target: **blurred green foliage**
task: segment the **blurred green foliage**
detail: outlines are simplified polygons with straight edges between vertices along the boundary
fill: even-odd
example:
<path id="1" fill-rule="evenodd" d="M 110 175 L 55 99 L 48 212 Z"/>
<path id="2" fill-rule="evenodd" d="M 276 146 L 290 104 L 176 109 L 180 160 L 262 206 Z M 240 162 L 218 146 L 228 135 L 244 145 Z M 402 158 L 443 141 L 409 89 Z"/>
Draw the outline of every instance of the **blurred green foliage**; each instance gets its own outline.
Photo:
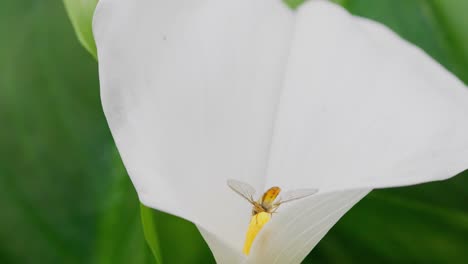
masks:
<path id="1" fill-rule="evenodd" d="M 68 13 L 71 22 L 75 30 L 77 36 L 82 45 L 97 59 L 96 47 L 92 33 L 92 19 L 98 0 L 64 0 L 65 7 Z"/>
<path id="2" fill-rule="evenodd" d="M 2 0 L 0 4 L 0 208 L 0 263 L 154 263 L 154 257 L 144 238 L 137 197 L 117 153 L 101 109 L 96 61 L 79 45 L 73 32 L 72 21 L 81 41 L 91 53 L 94 48 L 90 34 L 90 5 L 94 0 L 84 1 L 65 0 L 70 21 L 67 17 L 63 3 L 59 0 Z M 400 188 L 374 191 L 345 216 L 329 233 L 304 262 L 329 263 L 464 263 L 468 257 L 468 177 L 466 173 L 448 181 Z M 372 18 L 387 25 L 406 39 L 418 45 L 468 84 L 468 22 L 464 13 L 468 8 L 468 1 L 448 0 L 339 0 L 341 4 L 355 14 Z M 206 245 L 193 225 L 181 219 L 153 210 L 145 210 L 145 230 L 152 232 L 147 238 L 157 242 L 162 263 L 212 263 L 213 259 Z"/>
<path id="3" fill-rule="evenodd" d="M 130 263 L 134 260 L 152 259 L 142 236 L 137 199 L 116 153 L 100 104 L 96 61 L 78 44 L 61 0 L 32 1 L 28 0 L 9 0 L 0 2 L 0 110 L 1 127 L 0 132 L 0 263 L 120 263 Z"/>

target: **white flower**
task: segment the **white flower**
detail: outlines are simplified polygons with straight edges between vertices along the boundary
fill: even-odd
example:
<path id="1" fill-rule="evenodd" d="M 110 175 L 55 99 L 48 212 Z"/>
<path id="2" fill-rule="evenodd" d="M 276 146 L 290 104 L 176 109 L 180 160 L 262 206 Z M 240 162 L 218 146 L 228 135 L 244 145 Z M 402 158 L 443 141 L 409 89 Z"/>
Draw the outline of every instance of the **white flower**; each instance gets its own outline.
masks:
<path id="1" fill-rule="evenodd" d="M 468 91 L 463 84 L 419 49 L 401 39 L 382 25 L 362 18 L 354 17 L 338 6 L 319 0 L 309 1 L 293 13 L 280 0 L 100 0 L 94 19 L 94 32 L 97 44 L 103 107 L 118 148 L 142 202 L 149 206 L 187 219 L 197 224 L 219 263 L 299 263 L 346 211 L 374 188 L 406 185 L 449 178 L 468 167 Z M 257 237 L 248 258 L 241 253 L 250 214 L 250 205 L 229 189 L 225 181 L 231 178 L 250 183 L 260 192 L 274 185 L 287 189 L 318 188 L 320 192 L 309 198 L 282 206 Z"/>

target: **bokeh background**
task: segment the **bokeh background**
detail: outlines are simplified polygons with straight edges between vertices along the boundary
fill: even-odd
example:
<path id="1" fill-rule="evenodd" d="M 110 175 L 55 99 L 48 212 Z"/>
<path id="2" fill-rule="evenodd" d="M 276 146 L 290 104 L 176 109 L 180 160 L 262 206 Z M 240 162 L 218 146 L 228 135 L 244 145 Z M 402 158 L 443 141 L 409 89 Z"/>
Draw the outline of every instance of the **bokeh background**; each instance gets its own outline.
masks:
<path id="1" fill-rule="evenodd" d="M 0 0 L 0 263 L 155 263 L 151 248 L 146 243 L 140 214 L 144 214 L 147 237 L 159 246 L 153 248 L 164 263 L 214 263 L 211 254 L 195 227 L 183 220 L 145 208 L 141 211 L 138 200 L 116 150 L 100 105 L 97 62 L 79 43 L 62 2 L 58 0 Z M 466 172 L 450 180 L 415 186 L 374 191 L 359 203 L 335 226 L 303 263 L 468 263 L 468 176 Z M 468 0 L 340 0 L 339 2 L 352 12 L 384 23 L 410 42 L 415 43 L 467 84 L 468 76 Z"/>

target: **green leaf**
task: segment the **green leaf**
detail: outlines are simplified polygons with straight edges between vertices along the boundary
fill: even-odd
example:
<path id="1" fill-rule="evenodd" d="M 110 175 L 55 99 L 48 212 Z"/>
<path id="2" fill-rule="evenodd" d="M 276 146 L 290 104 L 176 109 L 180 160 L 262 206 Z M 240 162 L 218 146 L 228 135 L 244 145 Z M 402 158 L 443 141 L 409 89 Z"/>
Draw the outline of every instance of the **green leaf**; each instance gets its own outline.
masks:
<path id="1" fill-rule="evenodd" d="M 74 28 L 77 36 L 80 42 L 85 48 L 89 52 L 97 59 L 97 54 L 96 47 L 92 31 L 92 22 L 94 11 L 99 0 L 63 0 L 68 14 Z"/>
<path id="2" fill-rule="evenodd" d="M 292 9 L 296 9 L 305 2 L 308 1 L 313 1 L 311 0 L 284 0 L 282 1 Z M 341 5 L 345 5 L 349 0 L 331 0 L 331 1 Z"/>
<path id="3" fill-rule="evenodd" d="M 102 189 L 104 196 L 99 211 L 99 215 L 97 222 L 96 244 L 94 247 L 94 263 L 105 264 L 145 263 L 154 264 L 154 258 L 150 248 L 146 244 L 143 228 L 141 224 L 139 201 L 134 189 L 116 150 L 114 150 L 110 155 L 113 165 L 112 169 L 108 172 L 112 179 L 107 187 Z"/>
<path id="4" fill-rule="evenodd" d="M 288 5 L 290 8 L 294 9 L 298 8 L 303 2 L 308 1 L 306 0 L 283 0 L 287 6 Z"/>
<path id="5" fill-rule="evenodd" d="M 161 255 L 161 252 L 157 234 L 156 227 L 155 219 L 153 216 L 153 211 L 152 209 L 147 207 L 142 204 L 140 204 L 140 209 L 143 228 L 146 240 L 146 241 L 151 249 L 154 257 L 156 261 L 156 263 L 163 263 Z"/>
<path id="6" fill-rule="evenodd" d="M 185 220 L 145 206 L 142 204 L 140 205 L 142 224 L 146 240 L 153 253 L 156 263 L 216 263 L 211 252 L 195 225 Z"/>
<path id="7" fill-rule="evenodd" d="M 152 247 L 154 246 L 157 256 L 157 261 L 163 260 L 162 263 L 207 263 L 205 264 L 216 263 L 208 246 L 202 237 L 195 225 L 185 220 L 169 214 L 152 209 L 144 206 L 144 221 L 151 224 L 144 224 L 148 242 Z M 159 243 L 154 240 L 158 239 Z"/>

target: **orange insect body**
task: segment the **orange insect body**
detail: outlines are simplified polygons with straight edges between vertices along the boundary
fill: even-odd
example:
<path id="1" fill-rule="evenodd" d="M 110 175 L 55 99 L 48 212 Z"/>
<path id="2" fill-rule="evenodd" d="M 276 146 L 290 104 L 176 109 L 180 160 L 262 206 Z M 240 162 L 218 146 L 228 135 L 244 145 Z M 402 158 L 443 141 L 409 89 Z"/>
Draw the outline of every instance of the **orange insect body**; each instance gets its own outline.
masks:
<path id="1" fill-rule="evenodd" d="M 264 193 L 262 197 L 258 201 L 253 203 L 252 214 L 253 215 L 255 215 L 261 212 L 273 213 L 272 212 L 275 208 L 274 202 L 278 196 L 281 191 L 282 190 L 278 187 L 272 187 Z"/>

